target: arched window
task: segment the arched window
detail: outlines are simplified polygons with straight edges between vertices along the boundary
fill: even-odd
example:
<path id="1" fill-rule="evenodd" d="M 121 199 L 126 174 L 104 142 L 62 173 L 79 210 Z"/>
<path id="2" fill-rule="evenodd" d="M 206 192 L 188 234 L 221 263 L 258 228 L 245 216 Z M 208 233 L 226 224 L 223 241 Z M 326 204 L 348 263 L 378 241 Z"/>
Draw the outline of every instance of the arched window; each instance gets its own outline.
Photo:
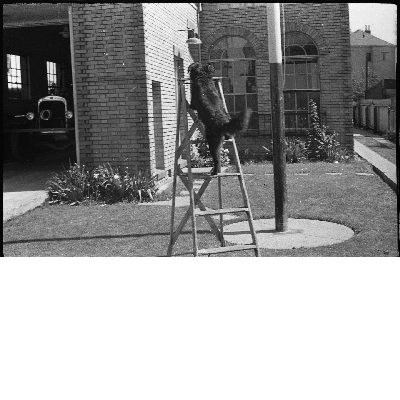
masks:
<path id="1" fill-rule="evenodd" d="M 251 108 L 253 111 L 249 126 L 249 130 L 258 130 L 258 107 L 255 65 L 255 53 L 250 43 L 244 38 L 240 36 L 225 36 L 217 41 L 211 48 L 209 58 L 210 62 L 215 66 L 215 77 L 222 77 L 222 85 L 228 110 L 231 116 L 239 113 L 247 107 Z"/>
<path id="2" fill-rule="evenodd" d="M 314 42 L 308 35 L 298 32 L 287 32 L 285 35 L 285 40 L 284 63 L 283 67 L 284 73 L 284 92 L 285 114 L 285 129 L 289 132 L 299 132 L 310 127 L 309 102 L 312 99 L 317 105 L 319 111 L 320 109 L 320 90 L 318 60 L 318 50 Z"/>

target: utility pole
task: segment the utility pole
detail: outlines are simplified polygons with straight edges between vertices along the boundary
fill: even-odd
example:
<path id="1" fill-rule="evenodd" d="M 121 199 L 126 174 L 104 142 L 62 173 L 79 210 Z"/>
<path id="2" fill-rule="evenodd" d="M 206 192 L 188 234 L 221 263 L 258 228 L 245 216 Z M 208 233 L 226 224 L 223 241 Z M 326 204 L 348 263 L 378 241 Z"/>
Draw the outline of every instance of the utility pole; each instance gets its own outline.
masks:
<path id="1" fill-rule="evenodd" d="M 267 3 L 268 44 L 269 50 L 270 78 L 271 104 L 273 143 L 273 158 L 274 180 L 275 208 L 275 224 L 277 232 L 285 232 L 288 230 L 287 203 L 286 176 L 286 146 L 284 132 L 284 113 L 283 90 L 282 58 L 280 20 L 280 3 Z"/>

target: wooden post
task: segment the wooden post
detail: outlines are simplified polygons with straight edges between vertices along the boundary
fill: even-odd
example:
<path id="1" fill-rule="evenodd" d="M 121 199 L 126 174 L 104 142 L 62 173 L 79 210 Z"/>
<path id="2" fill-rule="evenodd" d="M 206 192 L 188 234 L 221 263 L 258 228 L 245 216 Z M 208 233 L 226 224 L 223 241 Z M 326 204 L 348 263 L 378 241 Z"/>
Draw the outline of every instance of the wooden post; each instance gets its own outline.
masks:
<path id="1" fill-rule="evenodd" d="M 286 146 L 284 132 L 284 116 L 282 63 L 281 37 L 280 24 L 280 3 L 267 3 L 268 42 L 269 50 L 270 75 L 271 105 L 273 141 L 274 190 L 275 196 L 275 219 L 276 231 L 280 232 L 284 232 L 288 230 L 288 222 L 286 202 L 287 201 L 286 178 Z"/>

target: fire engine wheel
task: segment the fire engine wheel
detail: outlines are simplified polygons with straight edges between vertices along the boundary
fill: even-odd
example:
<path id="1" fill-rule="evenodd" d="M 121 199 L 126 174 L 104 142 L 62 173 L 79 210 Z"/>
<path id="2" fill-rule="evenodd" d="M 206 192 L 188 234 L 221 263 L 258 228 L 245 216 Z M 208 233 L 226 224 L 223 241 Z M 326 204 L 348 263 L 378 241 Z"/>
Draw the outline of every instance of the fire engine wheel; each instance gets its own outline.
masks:
<path id="1" fill-rule="evenodd" d="M 11 149 L 12 154 L 16 159 L 18 161 L 24 163 L 29 162 L 33 162 L 36 157 L 36 151 L 32 143 L 31 138 L 29 133 L 25 132 L 13 132 L 10 139 Z"/>

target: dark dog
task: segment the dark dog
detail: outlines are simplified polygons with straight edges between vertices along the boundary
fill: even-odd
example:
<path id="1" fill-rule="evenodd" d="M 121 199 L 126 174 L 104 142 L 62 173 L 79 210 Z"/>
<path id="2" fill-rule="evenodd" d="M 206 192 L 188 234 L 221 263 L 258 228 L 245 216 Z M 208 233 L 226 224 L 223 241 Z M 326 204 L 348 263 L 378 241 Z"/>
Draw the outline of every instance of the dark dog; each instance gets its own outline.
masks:
<path id="1" fill-rule="evenodd" d="M 220 150 L 224 139 L 228 139 L 238 133 L 244 132 L 248 126 L 251 114 L 251 109 L 246 109 L 231 120 L 229 115 L 225 110 L 223 102 L 214 83 L 213 78 L 214 67 L 210 63 L 203 67 L 198 63 L 194 63 L 189 66 L 188 71 L 190 75 L 191 85 L 191 102 L 190 106 L 193 110 L 197 110 L 199 120 L 204 124 L 205 130 L 206 138 L 213 161 L 214 167 L 211 174 L 216 175 L 220 170 Z"/>

